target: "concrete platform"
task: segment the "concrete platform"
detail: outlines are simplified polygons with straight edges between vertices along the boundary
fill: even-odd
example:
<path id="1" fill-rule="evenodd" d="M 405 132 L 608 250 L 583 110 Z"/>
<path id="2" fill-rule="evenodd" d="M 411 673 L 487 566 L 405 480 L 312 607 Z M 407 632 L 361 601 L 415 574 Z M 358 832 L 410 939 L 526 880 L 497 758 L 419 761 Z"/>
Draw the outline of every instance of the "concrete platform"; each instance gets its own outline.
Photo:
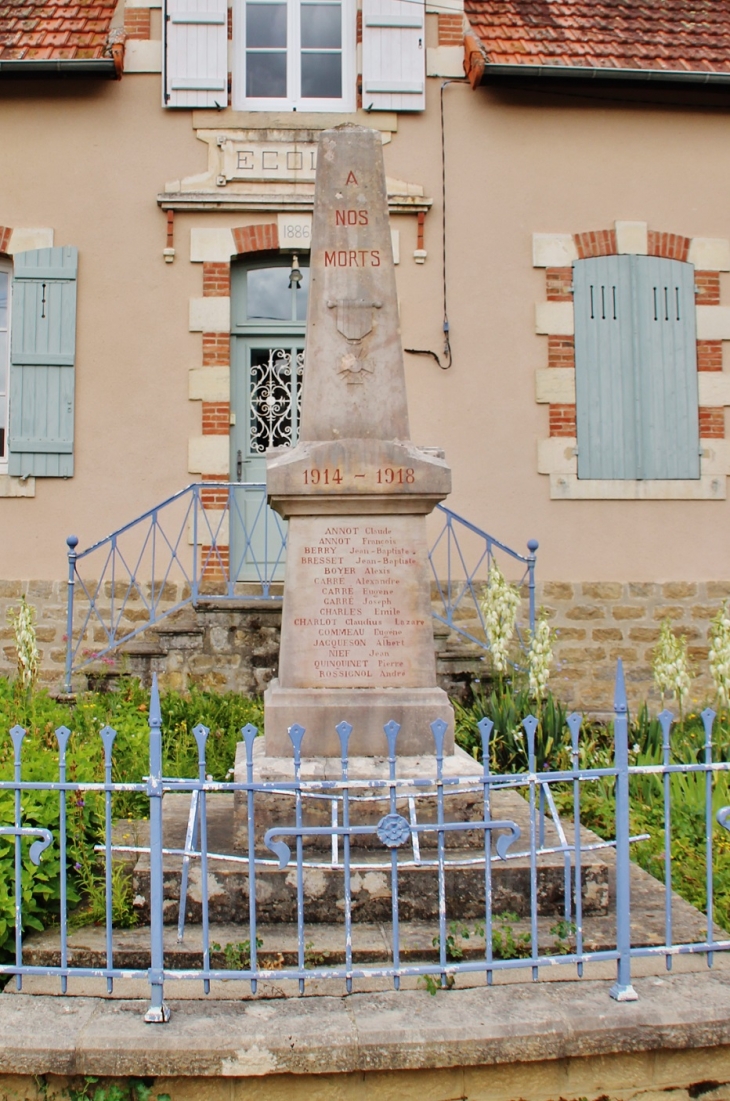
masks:
<path id="1" fill-rule="evenodd" d="M 143 1023 L 145 1000 L 107 1000 L 100 998 L 0 994 L 0 1075 L 170 1076 L 197 1079 L 259 1079 L 283 1075 L 334 1076 L 344 1090 L 347 1075 L 389 1071 L 429 1071 L 420 1096 L 440 1101 L 447 1098 L 598 1096 L 586 1084 L 567 1083 L 567 1060 L 579 1060 L 585 1072 L 594 1058 L 603 1092 L 619 1098 L 640 1079 L 640 1053 L 649 1053 L 652 1068 L 669 1067 L 675 1054 L 697 1053 L 689 1073 L 706 1088 L 689 1096 L 710 1096 L 721 1081 L 730 1081 L 728 1050 L 730 1043 L 730 970 L 725 965 L 716 969 L 636 978 L 638 1002 L 617 1004 L 608 997 L 608 982 L 592 979 L 484 986 L 447 991 L 432 997 L 421 989 L 298 999 L 277 997 L 238 1001 L 207 999 L 205 1003 L 171 999 L 172 1019 L 167 1026 L 151 1026 Z M 462 1075 L 469 1068 L 504 1067 L 512 1081 L 512 1093 L 490 1092 L 451 1082 L 448 1092 L 435 1073 L 452 1067 Z M 560 1071 L 553 1091 L 539 1090 L 518 1078 L 531 1066 L 537 1074 L 548 1064 Z M 613 1072 L 608 1057 L 623 1053 L 630 1059 Z M 331 1098 L 355 1095 L 333 1091 L 335 1083 L 324 1092 L 305 1095 Z M 382 1097 L 400 1097 L 396 1079 Z M 263 1082 L 254 1096 L 277 1096 L 264 1092 Z"/>

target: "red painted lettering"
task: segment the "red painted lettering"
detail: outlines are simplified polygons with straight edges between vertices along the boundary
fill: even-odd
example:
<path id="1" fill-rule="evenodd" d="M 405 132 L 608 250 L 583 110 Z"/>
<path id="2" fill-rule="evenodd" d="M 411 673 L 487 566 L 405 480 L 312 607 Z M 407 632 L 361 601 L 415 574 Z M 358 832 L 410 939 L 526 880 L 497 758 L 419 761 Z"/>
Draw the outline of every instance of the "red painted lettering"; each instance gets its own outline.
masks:
<path id="1" fill-rule="evenodd" d="M 371 254 L 371 266 L 376 267 L 380 266 L 380 257 L 379 250 L 372 250 L 370 256 Z"/>
<path id="2" fill-rule="evenodd" d="M 353 184 L 359 184 L 352 170 L 351 169 L 346 180 L 346 185 Z"/>
<path id="3" fill-rule="evenodd" d="M 325 267 L 330 266 L 336 266 L 336 254 L 334 251 L 330 252 L 325 251 Z"/>

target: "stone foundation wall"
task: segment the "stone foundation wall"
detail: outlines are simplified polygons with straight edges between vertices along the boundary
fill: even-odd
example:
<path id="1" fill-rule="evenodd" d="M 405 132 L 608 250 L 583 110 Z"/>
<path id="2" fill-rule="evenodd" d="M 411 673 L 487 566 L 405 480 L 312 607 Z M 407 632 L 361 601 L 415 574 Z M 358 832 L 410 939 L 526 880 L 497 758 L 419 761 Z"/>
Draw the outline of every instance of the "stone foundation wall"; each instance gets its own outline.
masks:
<path id="1" fill-rule="evenodd" d="M 652 678 L 652 660 L 662 621 L 669 617 L 674 633 L 687 637 L 692 673 L 691 705 L 701 707 L 713 698 L 714 692 L 708 666 L 708 636 L 710 621 L 730 594 L 730 581 L 709 581 L 705 582 L 608 582 L 572 584 L 561 582 L 537 583 L 537 607 L 544 607 L 556 632 L 555 661 L 551 684 L 556 695 L 567 704 L 598 714 L 611 711 L 617 659 L 623 660 L 630 704 L 635 706 L 645 700 L 654 706 L 661 703 Z"/>
<path id="2" fill-rule="evenodd" d="M 707 662 L 709 622 L 730 594 L 730 581 L 686 582 L 612 582 L 576 583 L 537 581 L 536 606 L 545 609 L 556 632 L 555 661 L 550 685 L 564 704 L 602 716 L 611 712 L 617 658 L 623 659 L 631 705 L 647 700 L 655 708 L 661 702 L 652 681 L 651 663 L 662 620 L 668 617 L 676 633 L 687 637 L 693 673 L 691 704 L 700 707 L 712 699 L 713 689 Z M 200 605 L 197 610 L 187 607 L 127 644 L 123 652 L 93 663 L 88 670 L 92 684 L 130 674 L 147 679 L 156 671 L 165 687 L 183 689 L 193 682 L 205 687 L 260 695 L 278 668 L 280 604 L 243 601 L 233 606 Z M 17 607 L 22 594 L 36 610 L 42 682 L 54 691 L 62 684 L 65 663 L 66 583 L 58 581 L 0 581 L 0 675 L 15 676 L 16 659 L 7 612 Z M 485 673 L 479 650 L 440 624 L 434 624 L 439 684 L 452 694 L 463 695 L 471 681 Z M 81 649 L 89 656 L 106 642 L 103 628 L 93 622 L 88 625 Z M 131 629 L 147 616 L 140 596 L 127 602 L 123 625 Z M 174 607 L 187 594 L 181 584 L 168 583 L 159 607 Z M 478 635 L 478 622 L 465 610 L 460 621 Z M 99 606 L 108 615 L 112 593 L 107 585 Z M 83 601 L 77 601 L 75 619 L 78 630 L 85 616 Z M 87 687 L 87 675 L 74 677 L 75 688 Z M 526 600 L 521 619 L 528 617 Z"/>

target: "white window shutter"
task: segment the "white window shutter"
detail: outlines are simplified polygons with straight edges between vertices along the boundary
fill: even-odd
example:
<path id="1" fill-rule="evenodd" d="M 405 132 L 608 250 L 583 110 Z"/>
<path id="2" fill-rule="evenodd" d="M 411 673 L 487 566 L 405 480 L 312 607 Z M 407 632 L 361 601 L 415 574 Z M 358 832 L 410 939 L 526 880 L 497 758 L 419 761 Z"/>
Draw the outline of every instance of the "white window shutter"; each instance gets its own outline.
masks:
<path id="1" fill-rule="evenodd" d="M 201 107 L 226 107 L 228 102 L 227 24 L 228 20 L 227 0 L 164 0 L 164 30 L 163 105 L 170 107 L 196 108 Z"/>
<path id="2" fill-rule="evenodd" d="M 363 106 L 366 110 L 420 111 L 425 109 L 426 50 L 425 45 L 425 3 L 412 0 L 363 0 L 362 60 Z"/>

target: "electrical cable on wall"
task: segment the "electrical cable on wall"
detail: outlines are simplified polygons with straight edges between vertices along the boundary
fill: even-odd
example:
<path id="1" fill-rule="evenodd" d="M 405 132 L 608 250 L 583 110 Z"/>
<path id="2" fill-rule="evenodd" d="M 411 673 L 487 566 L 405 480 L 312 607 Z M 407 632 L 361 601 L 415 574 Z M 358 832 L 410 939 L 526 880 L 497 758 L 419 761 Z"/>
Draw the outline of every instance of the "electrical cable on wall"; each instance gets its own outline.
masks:
<path id="1" fill-rule="evenodd" d="M 431 350 L 404 348 L 407 354 L 428 356 L 434 359 L 442 370 L 448 370 L 452 365 L 452 354 L 450 342 L 450 327 L 448 318 L 447 299 L 446 266 L 446 180 L 445 157 L 444 89 L 451 84 L 469 84 L 468 80 L 455 78 L 442 82 L 440 92 L 441 155 L 442 167 L 442 276 L 443 298 L 443 330 L 444 336 L 443 363 L 437 353 Z"/>

